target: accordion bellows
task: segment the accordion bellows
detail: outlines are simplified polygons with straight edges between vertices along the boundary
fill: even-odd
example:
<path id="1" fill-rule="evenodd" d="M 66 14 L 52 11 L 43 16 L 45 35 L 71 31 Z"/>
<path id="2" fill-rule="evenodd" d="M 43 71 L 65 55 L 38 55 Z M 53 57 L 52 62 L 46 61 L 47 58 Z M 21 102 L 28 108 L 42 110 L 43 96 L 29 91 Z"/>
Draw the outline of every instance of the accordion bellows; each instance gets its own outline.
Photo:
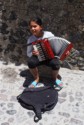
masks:
<path id="1" fill-rule="evenodd" d="M 50 44 L 55 56 L 56 56 L 62 61 L 67 57 L 66 53 L 71 51 L 72 47 L 73 49 L 73 44 L 67 40 L 63 38 L 59 37 L 53 37 L 48 39 Z"/>

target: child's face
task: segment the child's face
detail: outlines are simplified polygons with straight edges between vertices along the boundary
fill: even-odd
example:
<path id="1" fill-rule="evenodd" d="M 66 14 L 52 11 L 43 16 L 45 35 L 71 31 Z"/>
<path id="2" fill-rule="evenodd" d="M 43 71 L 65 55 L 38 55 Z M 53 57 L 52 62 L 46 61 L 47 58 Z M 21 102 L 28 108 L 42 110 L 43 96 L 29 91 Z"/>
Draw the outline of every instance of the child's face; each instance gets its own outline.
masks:
<path id="1" fill-rule="evenodd" d="M 29 29 L 30 27 L 30 32 L 37 37 L 41 37 L 42 33 L 42 26 L 38 25 L 35 21 L 31 21 L 30 24 Z"/>

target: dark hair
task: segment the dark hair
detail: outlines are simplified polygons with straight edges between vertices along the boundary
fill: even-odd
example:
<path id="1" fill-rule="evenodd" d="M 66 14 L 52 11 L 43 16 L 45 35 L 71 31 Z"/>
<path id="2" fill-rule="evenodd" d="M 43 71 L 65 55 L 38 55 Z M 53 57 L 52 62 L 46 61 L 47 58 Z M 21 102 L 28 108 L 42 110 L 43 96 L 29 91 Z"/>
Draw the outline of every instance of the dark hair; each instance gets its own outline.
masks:
<path id="1" fill-rule="evenodd" d="M 31 22 L 31 21 L 35 21 L 37 24 L 41 26 L 42 24 L 42 20 L 38 17 L 33 17 L 35 18 L 31 18 L 29 21 L 29 26 Z"/>

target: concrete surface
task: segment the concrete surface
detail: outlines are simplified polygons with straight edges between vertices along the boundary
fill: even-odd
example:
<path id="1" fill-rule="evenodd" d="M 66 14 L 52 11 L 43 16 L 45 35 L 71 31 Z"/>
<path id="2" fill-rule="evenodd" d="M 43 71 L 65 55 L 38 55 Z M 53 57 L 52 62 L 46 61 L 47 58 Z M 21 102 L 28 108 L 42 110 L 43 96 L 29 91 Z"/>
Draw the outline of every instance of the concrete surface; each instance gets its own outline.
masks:
<path id="1" fill-rule="evenodd" d="M 42 120 L 41 120 L 37 123 L 36 123 L 33 121 L 34 113 L 33 111 L 27 110 L 20 106 L 20 105 L 17 101 L 16 97 L 23 91 L 24 87 L 22 86 L 25 79 L 18 74 L 23 70 L 28 68 L 24 65 L 16 66 L 15 65 L 10 63 L 9 65 L 3 65 L 3 63 L 4 62 L 0 61 L 0 125 L 40 125 L 84 125 L 84 71 L 76 70 L 70 70 L 65 68 L 61 68 L 60 71 L 61 76 L 62 74 L 62 81 L 64 82 L 64 86 L 62 90 L 60 91 L 59 92 L 59 99 L 57 104 L 53 110 L 47 112 L 42 115 Z"/>

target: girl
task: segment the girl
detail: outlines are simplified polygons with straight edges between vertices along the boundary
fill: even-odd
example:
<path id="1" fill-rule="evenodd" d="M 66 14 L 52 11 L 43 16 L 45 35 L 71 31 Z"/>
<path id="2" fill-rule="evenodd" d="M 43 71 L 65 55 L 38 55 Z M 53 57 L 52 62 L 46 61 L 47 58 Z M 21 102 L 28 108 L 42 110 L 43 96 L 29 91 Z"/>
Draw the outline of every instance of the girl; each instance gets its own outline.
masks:
<path id="1" fill-rule="evenodd" d="M 54 82 L 57 86 L 61 88 L 63 84 L 62 84 L 61 80 L 60 80 L 57 78 L 60 67 L 60 63 L 58 58 L 55 57 L 54 59 L 50 59 L 46 61 L 39 62 L 38 56 L 39 54 L 39 52 L 34 50 L 32 45 L 31 45 L 27 47 L 27 56 L 29 57 L 28 60 L 28 65 L 29 69 L 33 76 L 35 80 L 32 82 L 31 81 L 31 85 L 28 87 L 34 87 L 38 84 L 39 80 L 39 75 L 38 68 L 36 68 L 40 65 L 44 65 L 48 66 L 52 68 L 52 77 L 54 81 Z M 53 34 L 52 33 L 47 31 L 43 31 L 42 20 L 39 18 L 33 18 L 35 19 L 31 19 L 29 22 L 29 25 L 30 31 L 32 34 L 29 38 L 27 42 L 27 44 L 34 42 L 34 41 L 46 38 L 52 37 L 55 35 Z"/>

